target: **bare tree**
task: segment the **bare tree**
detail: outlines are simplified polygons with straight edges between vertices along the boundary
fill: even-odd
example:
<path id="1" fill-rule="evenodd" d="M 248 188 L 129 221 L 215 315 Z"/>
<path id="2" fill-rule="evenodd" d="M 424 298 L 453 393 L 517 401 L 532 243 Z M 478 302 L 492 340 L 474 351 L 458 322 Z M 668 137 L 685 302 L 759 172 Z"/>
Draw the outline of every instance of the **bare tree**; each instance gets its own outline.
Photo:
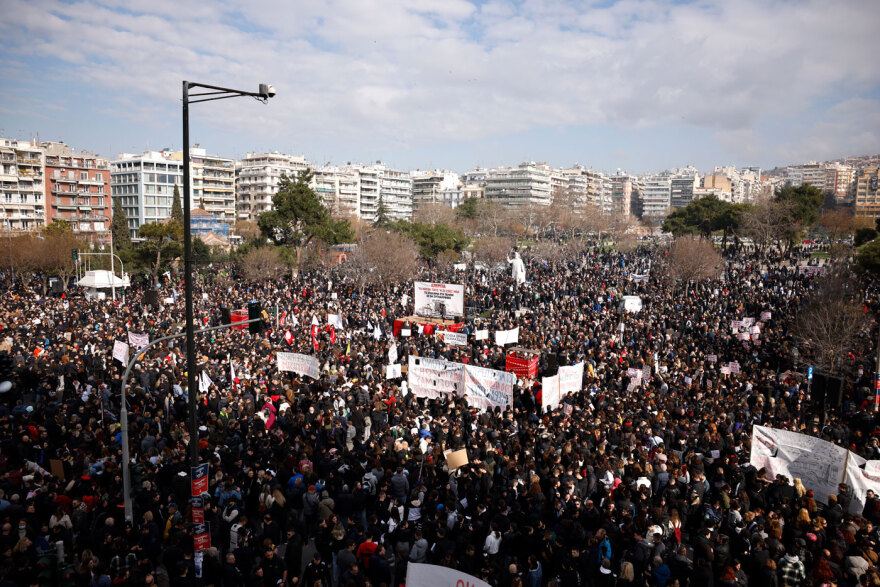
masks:
<path id="1" fill-rule="evenodd" d="M 246 279 L 253 282 L 274 280 L 285 270 L 285 264 L 278 250 L 273 247 L 266 246 L 251 249 L 242 260 L 242 269 Z"/>
<path id="2" fill-rule="evenodd" d="M 487 237 L 475 239 L 472 246 L 472 253 L 475 260 L 484 263 L 490 267 L 505 261 L 514 245 L 513 239 L 502 237 Z"/>
<path id="3" fill-rule="evenodd" d="M 786 237 L 792 225 L 790 204 L 783 202 L 778 202 L 770 200 L 763 200 L 743 213 L 741 223 L 744 234 L 754 241 L 759 253 L 763 255 L 771 245 L 781 243 Z"/>
<path id="4" fill-rule="evenodd" d="M 380 229 L 376 229 L 366 234 L 357 248 L 342 266 L 342 272 L 357 282 L 362 292 L 367 285 L 374 283 L 391 283 L 405 281 L 415 276 L 419 268 L 419 248 L 412 239 L 395 231 Z"/>
<path id="5" fill-rule="evenodd" d="M 674 281 L 685 284 L 685 295 L 687 295 L 690 282 L 714 277 L 722 264 L 721 256 L 710 241 L 687 236 L 677 238 L 670 249 L 668 267 L 670 276 Z"/>
<path id="6" fill-rule="evenodd" d="M 455 221 L 455 213 L 453 209 L 441 203 L 432 202 L 430 203 L 423 203 L 419 204 L 414 215 L 414 221 L 430 225 L 441 224 L 445 224 L 451 226 Z"/>
<path id="7" fill-rule="evenodd" d="M 484 200 L 479 202 L 477 214 L 477 230 L 484 235 L 489 235 L 496 237 L 506 232 L 510 222 L 510 213 L 500 202 L 489 200 Z"/>
<path id="8" fill-rule="evenodd" d="M 844 359 L 855 347 L 868 324 L 868 320 L 858 302 L 857 287 L 854 281 L 849 278 L 849 273 L 844 267 L 835 268 L 823 278 L 798 313 L 793 331 L 806 347 L 806 354 L 820 369 L 839 374 L 844 371 Z"/>

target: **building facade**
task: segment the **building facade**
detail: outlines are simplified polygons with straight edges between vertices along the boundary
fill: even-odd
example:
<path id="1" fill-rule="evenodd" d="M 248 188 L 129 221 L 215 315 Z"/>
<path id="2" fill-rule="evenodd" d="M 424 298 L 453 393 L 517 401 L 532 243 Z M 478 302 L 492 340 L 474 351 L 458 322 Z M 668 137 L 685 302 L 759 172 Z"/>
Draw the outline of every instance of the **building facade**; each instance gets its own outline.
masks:
<path id="1" fill-rule="evenodd" d="M 190 169 L 191 209 L 201 208 L 213 214 L 221 221 L 234 223 L 236 216 L 235 208 L 236 204 L 235 187 L 235 164 L 234 160 L 217 156 L 208 155 L 205 149 L 197 145 L 190 148 Z M 173 159 L 182 161 L 183 157 L 182 150 L 171 155 Z"/>
<path id="2" fill-rule="evenodd" d="M 508 207 L 515 208 L 533 205 L 549 205 L 551 201 L 551 172 L 547 166 L 533 163 L 523 163 L 517 168 L 500 168 L 488 170 L 485 181 L 485 188 L 486 199 L 500 202 Z"/>
<path id="3" fill-rule="evenodd" d="M 109 240 L 109 233 L 112 210 L 111 199 L 110 165 L 108 160 L 91 153 L 84 151 L 77 153 L 67 145 L 62 143 L 42 143 L 45 156 L 46 184 L 45 199 L 46 205 L 47 225 L 58 219 L 71 223 L 74 232 L 89 239 L 101 242 Z"/>
<path id="4" fill-rule="evenodd" d="M 633 208 L 633 196 L 634 186 L 636 181 L 634 177 L 618 170 L 615 175 L 610 176 L 611 190 L 611 208 L 610 213 L 618 215 L 628 215 L 632 214 Z"/>
<path id="5" fill-rule="evenodd" d="M 674 170 L 670 177 L 670 204 L 673 210 L 683 208 L 690 204 L 694 198 L 694 191 L 700 184 L 699 174 L 696 169 L 688 167 L 680 170 Z"/>
<path id="6" fill-rule="evenodd" d="M 126 214 L 132 238 L 137 238 L 139 227 L 146 223 L 159 222 L 170 217 L 175 184 L 182 190 L 182 161 L 174 157 L 167 151 L 160 152 L 150 151 L 141 154 L 120 154 L 118 159 L 110 163 L 111 194 L 114 202 L 119 199 Z"/>
<path id="7" fill-rule="evenodd" d="M 0 138 L 0 220 L 0 228 L 9 231 L 23 231 L 38 230 L 46 225 L 45 164 L 43 150 L 32 142 Z"/>
<path id="8" fill-rule="evenodd" d="M 255 222 L 263 212 L 271 210 L 273 205 L 272 198 L 277 193 L 282 174 L 293 178 L 301 171 L 308 169 L 310 165 L 303 156 L 293 156 L 274 152 L 276 153 L 248 153 L 245 158 L 236 163 L 236 195 L 236 216 L 238 220 Z"/>
<path id="9" fill-rule="evenodd" d="M 465 198 L 462 181 L 458 174 L 450 171 L 442 170 L 437 170 L 426 172 L 412 172 L 412 204 L 414 213 L 418 211 L 420 205 L 427 204 L 442 204 L 455 209 Z"/>
<path id="10" fill-rule="evenodd" d="M 866 167 L 859 170 L 855 182 L 855 192 L 854 211 L 855 215 L 876 218 L 880 217 L 880 166 Z"/>

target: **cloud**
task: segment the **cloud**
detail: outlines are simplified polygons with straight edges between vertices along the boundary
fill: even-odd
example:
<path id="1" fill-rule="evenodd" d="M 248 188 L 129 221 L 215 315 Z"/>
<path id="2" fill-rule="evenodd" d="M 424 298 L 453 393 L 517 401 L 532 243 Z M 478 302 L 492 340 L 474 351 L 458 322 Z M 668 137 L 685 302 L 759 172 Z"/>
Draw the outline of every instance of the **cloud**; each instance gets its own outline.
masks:
<path id="1" fill-rule="evenodd" d="M 48 78 L 123 96 L 124 115 L 140 124 L 147 116 L 176 115 L 182 78 L 248 89 L 268 80 L 279 92 L 266 111 L 229 103 L 212 103 L 203 124 L 255 144 L 269 144 L 292 134 L 303 151 L 311 144 L 372 145 L 374 159 L 384 149 L 485 140 L 540 128 L 588 128 L 602 124 L 634 129 L 673 125 L 702 129 L 735 157 L 763 157 L 764 161 L 827 152 L 832 148 L 876 150 L 880 122 L 863 109 L 875 105 L 880 75 L 870 62 L 880 49 L 874 29 L 880 15 L 880 4 L 846 0 L 833 3 L 741 0 L 670 3 L 657 0 L 624 0 L 591 4 L 558 0 L 468 2 L 464 0 L 332 0 L 320 3 L 282 0 L 222 1 L 185 6 L 169 0 L 133 3 L 113 0 L 4 0 L 5 15 L 0 24 L 0 49 L 5 60 L 39 59 Z M 763 132 L 769 121 L 784 121 L 784 128 L 801 128 L 802 145 Z M 858 107 L 864 116 L 846 115 Z"/>

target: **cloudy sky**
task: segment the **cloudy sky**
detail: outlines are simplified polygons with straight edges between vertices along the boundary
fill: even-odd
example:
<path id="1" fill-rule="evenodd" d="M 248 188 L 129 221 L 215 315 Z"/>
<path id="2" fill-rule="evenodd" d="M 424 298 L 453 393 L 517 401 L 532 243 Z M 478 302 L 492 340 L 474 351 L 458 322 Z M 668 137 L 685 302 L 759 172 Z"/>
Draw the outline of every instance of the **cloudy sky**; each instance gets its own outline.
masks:
<path id="1" fill-rule="evenodd" d="M 843 156 L 880 153 L 880 33 L 880 2 L 873 0 L 721 0 L 717 1 L 597 0 L 402 0 L 246 1 L 0 0 L 0 136 L 62 141 L 106 155 L 181 146 L 180 101 L 182 79 L 254 91 L 263 81 L 274 84 L 279 94 L 265 106 L 248 98 L 194 105 L 191 110 L 191 137 L 212 153 L 235 157 L 250 151 L 276 150 L 305 156 L 316 163 L 378 160 L 406 169 L 443 167 L 463 171 L 477 166 L 514 165 L 527 160 L 566 165 L 577 162 L 602 170 L 652 171 L 691 164 L 705 171 L 721 164 L 774 166 Z"/>

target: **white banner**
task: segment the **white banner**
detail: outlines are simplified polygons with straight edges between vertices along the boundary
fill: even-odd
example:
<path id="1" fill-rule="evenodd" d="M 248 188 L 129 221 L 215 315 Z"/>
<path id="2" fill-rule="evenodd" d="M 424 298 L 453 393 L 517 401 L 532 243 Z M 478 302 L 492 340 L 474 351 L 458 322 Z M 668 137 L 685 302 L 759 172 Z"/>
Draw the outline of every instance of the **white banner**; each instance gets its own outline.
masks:
<path id="1" fill-rule="evenodd" d="M 582 385 L 584 373 L 584 363 L 581 362 L 574 365 L 560 367 L 558 372 L 559 382 L 559 388 L 560 396 L 563 397 L 568 394 L 578 392 L 582 389 Z"/>
<path id="2" fill-rule="evenodd" d="M 149 335 L 145 333 L 143 334 L 139 334 L 133 333 L 129 331 L 128 336 L 129 344 L 138 352 L 149 345 Z"/>
<path id="3" fill-rule="evenodd" d="M 343 321 L 341 315 L 331 314 L 327 313 L 327 324 L 344 331 Z"/>
<path id="4" fill-rule="evenodd" d="M 452 568 L 435 565 L 412 563 L 407 564 L 406 587 L 491 587 L 489 584 L 472 576 Z"/>
<path id="5" fill-rule="evenodd" d="M 785 475 L 790 481 L 796 477 L 800 478 L 806 488 L 814 491 L 816 499 L 826 504 L 828 496 L 837 493 L 838 484 L 844 480 L 847 460 L 847 450 L 832 443 L 810 436 L 784 430 L 780 430 L 756 425 L 753 429 L 750 458 L 750 464 L 758 469 L 765 468 L 771 478 L 779 474 Z"/>
<path id="6" fill-rule="evenodd" d="M 507 344 L 518 343 L 519 327 L 510 330 L 504 331 L 496 331 L 495 335 L 495 339 L 496 345 L 503 346 Z"/>
<path id="7" fill-rule="evenodd" d="M 112 354 L 113 358 L 118 360 L 124 365 L 128 365 L 128 357 L 129 345 L 118 340 L 114 342 L 113 352 Z"/>
<path id="8" fill-rule="evenodd" d="M 453 394 L 457 396 L 463 394 L 464 372 L 464 364 L 450 362 L 442 360 L 414 356 L 410 355 L 408 359 L 408 384 L 411 392 L 417 397 L 425 397 L 435 399 L 444 394 Z"/>
<path id="9" fill-rule="evenodd" d="M 386 366 L 386 380 L 398 378 L 402 376 L 402 366 L 399 364 L 390 364 Z"/>
<path id="10" fill-rule="evenodd" d="M 482 412 L 500 405 L 503 411 L 512 406 L 513 388 L 516 376 L 512 373 L 468 365 L 465 369 L 465 386 L 464 393 L 469 406 L 480 408 Z"/>
<path id="11" fill-rule="evenodd" d="M 467 346 L 467 334 L 463 333 L 446 331 L 438 331 L 442 334 L 444 343 L 448 345 L 454 345 Z"/>
<path id="12" fill-rule="evenodd" d="M 393 364 L 397 362 L 398 358 L 398 351 L 396 342 L 390 346 L 388 352 L 388 356 L 389 364 Z"/>
<path id="13" fill-rule="evenodd" d="M 557 409 L 561 401 L 560 388 L 560 377 L 557 373 L 557 375 L 542 378 L 542 404 L 545 411 L 551 411 Z"/>
<path id="14" fill-rule="evenodd" d="M 316 379 L 320 378 L 320 365 L 318 359 L 312 356 L 295 353 L 281 352 L 277 352 L 277 367 L 279 371 L 289 371 Z"/>
<path id="15" fill-rule="evenodd" d="M 479 341 L 482 340 L 487 340 L 488 338 L 488 329 L 484 329 L 482 330 L 476 330 L 475 333 L 475 340 Z"/>
<path id="16" fill-rule="evenodd" d="M 415 314 L 419 316 L 431 317 L 464 316 L 464 286 L 459 284 L 430 283 L 426 282 L 414 282 L 414 300 Z"/>

